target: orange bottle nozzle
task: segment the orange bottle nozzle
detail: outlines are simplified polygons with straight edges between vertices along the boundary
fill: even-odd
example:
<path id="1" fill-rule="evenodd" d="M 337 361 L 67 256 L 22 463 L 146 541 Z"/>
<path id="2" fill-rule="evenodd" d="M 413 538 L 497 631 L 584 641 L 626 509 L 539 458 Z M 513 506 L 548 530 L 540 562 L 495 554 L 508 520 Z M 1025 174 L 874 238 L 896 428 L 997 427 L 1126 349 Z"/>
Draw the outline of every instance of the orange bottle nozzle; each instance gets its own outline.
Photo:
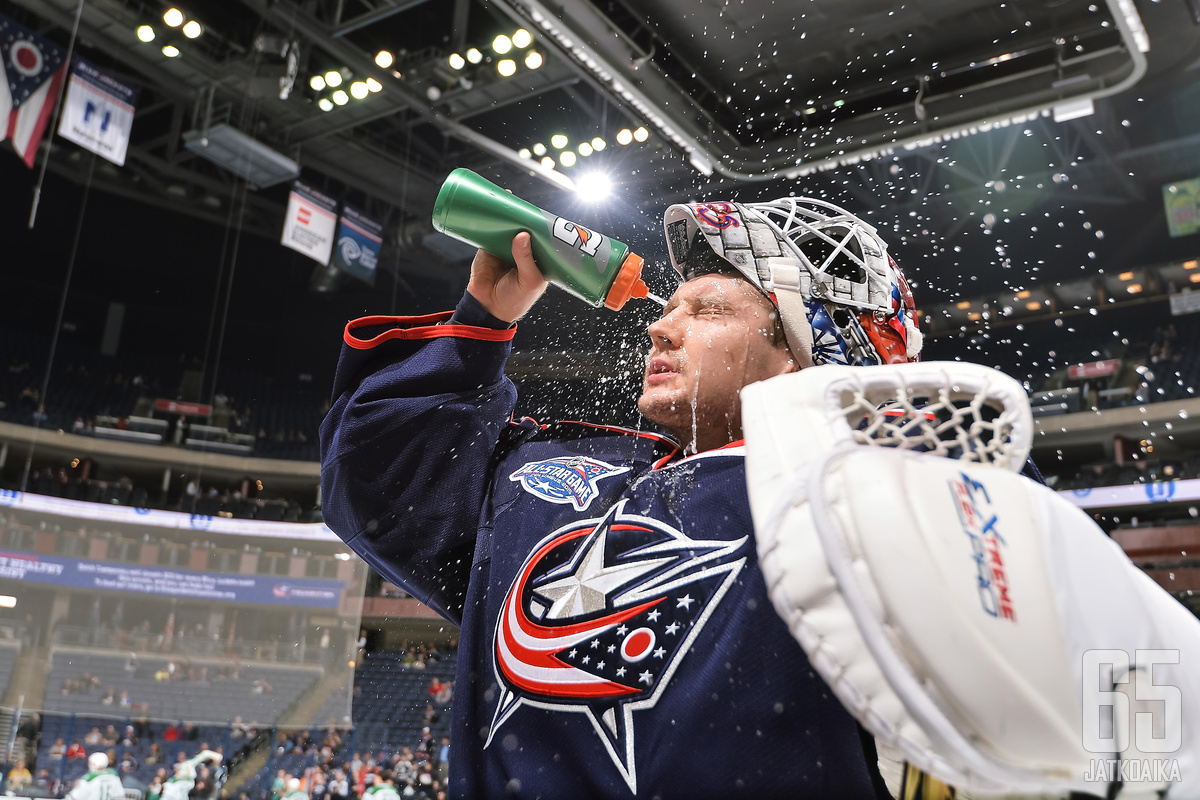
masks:
<path id="1" fill-rule="evenodd" d="M 604 305 L 611 310 L 619 311 L 630 298 L 646 298 L 650 290 L 640 276 L 645 261 L 635 253 L 630 252 L 623 262 L 605 299 Z"/>

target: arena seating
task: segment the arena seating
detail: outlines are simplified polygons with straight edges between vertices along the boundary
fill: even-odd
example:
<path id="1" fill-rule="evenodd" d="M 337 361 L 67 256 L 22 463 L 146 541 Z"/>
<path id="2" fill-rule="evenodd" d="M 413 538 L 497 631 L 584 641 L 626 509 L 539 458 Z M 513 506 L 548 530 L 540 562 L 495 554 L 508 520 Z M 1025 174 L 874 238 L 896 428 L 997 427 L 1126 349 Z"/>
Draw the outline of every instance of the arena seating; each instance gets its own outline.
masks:
<path id="1" fill-rule="evenodd" d="M 119 697 L 121 692 L 127 691 L 133 706 L 152 718 L 221 721 L 237 717 L 266 724 L 271 723 L 317 681 L 320 673 L 315 669 L 257 666 L 243 666 L 239 681 L 219 680 L 208 682 L 180 680 L 155 681 L 154 672 L 167 669 L 168 659 L 149 657 L 140 659 L 136 673 L 127 672 L 125 656 L 78 650 L 56 650 L 53 655 L 45 704 L 46 711 L 83 714 L 121 714 L 120 706 L 101 704 L 102 695 L 111 686 Z M 65 680 L 79 678 L 84 672 L 99 677 L 100 688 L 84 693 L 63 694 Z M 273 691 L 256 692 L 255 680 L 265 681 Z M 215 672 L 216 663 L 209 667 Z"/>
<path id="2" fill-rule="evenodd" d="M 401 666 L 402 652 L 385 650 L 368 654 L 355 673 L 356 694 L 353 715 L 356 731 L 356 748 L 362 750 L 394 749 L 399 746 L 411 746 L 419 737 L 426 705 L 434 701 L 427 691 L 431 680 L 453 681 L 456 659 L 454 654 L 429 662 L 424 670 Z M 449 734 L 449 708 L 438 708 L 440 719 L 430 727 L 435 739 Z"/>
<path id="3" fill-rule="evenodd" d="M 19 644 L 16 642 L 0 641 L 0 695 L 3 695 L 7 688 L 11 677 L 15 670 L 16 663 L 19 653 Z"/>

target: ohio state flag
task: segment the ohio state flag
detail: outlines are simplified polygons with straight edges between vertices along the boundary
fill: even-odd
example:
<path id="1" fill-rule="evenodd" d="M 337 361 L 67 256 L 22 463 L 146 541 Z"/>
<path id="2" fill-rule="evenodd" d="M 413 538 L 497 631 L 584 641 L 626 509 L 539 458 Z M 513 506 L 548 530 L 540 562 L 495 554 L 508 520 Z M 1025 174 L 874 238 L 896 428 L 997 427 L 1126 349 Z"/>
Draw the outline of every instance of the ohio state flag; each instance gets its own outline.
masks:
<path id="1" fill-rule="evenodd" d="M 15 151 L 29 167 L 33 167 L 38 146 L 47 126 L 67 70 L 66 50 L 0 13 L 0 141 L 10 140 Z"/>

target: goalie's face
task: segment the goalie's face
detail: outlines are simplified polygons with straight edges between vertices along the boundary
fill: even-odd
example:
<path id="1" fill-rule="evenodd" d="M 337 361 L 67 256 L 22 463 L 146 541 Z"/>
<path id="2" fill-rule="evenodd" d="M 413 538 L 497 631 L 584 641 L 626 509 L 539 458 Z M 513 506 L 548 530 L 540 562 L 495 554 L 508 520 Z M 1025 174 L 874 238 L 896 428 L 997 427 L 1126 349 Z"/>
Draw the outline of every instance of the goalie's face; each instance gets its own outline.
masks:
<path id="1" fill-rule="evenodd" d="M 670 430 L 690 453 L 716 448 L 742 437 L 739 390 L 746 385 L 797 369 L 787 348 L 776 332 L 775 311 L 769 300 L 743 278 L 723 274 L 710 274 L 682 283 L 664 309 L 662 317 L 647 327 L 651 342 L 638 409 L 648 419 Z"/>

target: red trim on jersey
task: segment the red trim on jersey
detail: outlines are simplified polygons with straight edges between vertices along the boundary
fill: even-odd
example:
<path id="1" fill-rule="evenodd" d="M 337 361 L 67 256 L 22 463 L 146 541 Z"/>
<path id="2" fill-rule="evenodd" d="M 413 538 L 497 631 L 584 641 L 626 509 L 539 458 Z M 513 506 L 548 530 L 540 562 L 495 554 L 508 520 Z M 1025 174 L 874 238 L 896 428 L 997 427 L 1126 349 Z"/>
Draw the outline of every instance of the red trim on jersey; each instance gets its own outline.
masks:
<path id="1" fill-rule="evenodd" d="M 680 461 L 684 461 L 694 457 L 727 449 L 745 446 L 745 439 L 739 439 L 722 446 L 688 456 L 686 456 Z M 654 463 L 652 469 L 656 470 L 667 465 L 680 451 L 677 449 L 676 451 Z"/>
<path id="2" fill-rule="evenodd" d="M 344 342 L 353 349 L 364 350 L 374 348 L 387 341 L 395 339 L 408 340 L 424 340 L 445 337 L 465 338 L 479 341 L 500 342 L 509 341 L 515 336 L 516 326 L 500 330 L 474 326 L 441 324 L 452 318 L 453 312 L 442 312 L 437 314 L 411 317 L 379 316 L 370 316 L 353 320 L 347 324 L 344 334 Z M 363 327 L 389 325 L 395 326 L 369 339 L 359 339 L 354 332 Z"/>

